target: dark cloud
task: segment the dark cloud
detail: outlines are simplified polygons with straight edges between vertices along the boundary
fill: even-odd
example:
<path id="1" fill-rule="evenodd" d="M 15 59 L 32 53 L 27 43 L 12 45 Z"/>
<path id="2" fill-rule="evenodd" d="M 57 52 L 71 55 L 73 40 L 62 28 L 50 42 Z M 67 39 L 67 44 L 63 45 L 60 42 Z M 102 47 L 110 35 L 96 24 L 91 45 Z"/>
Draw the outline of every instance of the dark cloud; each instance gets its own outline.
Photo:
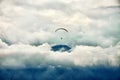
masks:
<path id="1" fill-rule="evenodd" d="M 120 68 L 112 67 L 96 66 L 98 67 L 83 67 L 85 68 L 81 67 L 60 67 L 54 66 L 50 65 L 52 66 L 42 66 L 39 68 L 32 68 L 16 69 L 8 69 L 10 68 L 6 69 L 4 68 L 0 69 L 0 78 L 3 80 L 9 79 L 12 80 L 35 80 L 33 79 L 38 80 L 67 80 L 65 79 L 74 80 L 93 80 L 91 79 L 98 80 L 119 80 L 120 76 L 119 77 L 120 72 Z M 108 77 L 109 76 L 111 77 Z"/>

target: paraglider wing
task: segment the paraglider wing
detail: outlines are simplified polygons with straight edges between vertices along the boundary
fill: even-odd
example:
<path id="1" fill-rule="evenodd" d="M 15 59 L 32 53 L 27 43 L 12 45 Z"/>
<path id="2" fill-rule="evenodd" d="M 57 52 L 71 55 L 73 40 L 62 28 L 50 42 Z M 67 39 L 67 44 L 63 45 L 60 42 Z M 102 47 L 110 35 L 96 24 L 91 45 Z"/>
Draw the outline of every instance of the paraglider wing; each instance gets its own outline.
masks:
<path id="1" fill-rule="evenodd" d="M 64 28 L 59 28 L 54 31 L 56 32 L 60 30 L 63 30 L 67 32 L 68 32 L 68 30 Z"/>

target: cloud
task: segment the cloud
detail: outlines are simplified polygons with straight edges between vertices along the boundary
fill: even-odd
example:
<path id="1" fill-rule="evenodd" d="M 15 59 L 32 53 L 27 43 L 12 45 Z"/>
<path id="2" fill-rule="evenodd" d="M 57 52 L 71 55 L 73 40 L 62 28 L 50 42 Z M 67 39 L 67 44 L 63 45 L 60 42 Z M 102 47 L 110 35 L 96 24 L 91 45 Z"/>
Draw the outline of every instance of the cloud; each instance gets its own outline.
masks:
<path id="1" fill-rule="evenodd" d="M 120 35 L 119 20 L 120 16 L 119 15 L 119 3 L 115 0 L 109 0 L 109 3 L 104 0 L 97 0 L 99 1 L 91 0 L 90 1 L 84 0 L 71 0 L 67 1 L 63 0 L 57 0 L 59 1 L 54 0 L 48 1 L 50 0 L 35 0 L 37 1 L 31 0 L 12 0 L 6 1 L 8 0 L 3 0 L 1 1 L 0 2 L 0 54 L 1 60 L 0 64 L 3 66 L 26 66 L 27 64 L 31 65 L 34 64 L 34 65 L 45 64 L 49 63 L 54 64 L 58 63 L 62 64 L 79 66 L 96 65 L 104 64 L 109 65 L 120 65 L 117 61 L 120 51 L 119 50 Z M 55 44 L 65 44 L 71 46 L 73 49 L 71 53 L 72 54 L 63 54 L 60 52 L 55 52 L 51 51 L 50 47 Z M 58 27 L 63 27 L 67 29 L 68 29 L 68 33 L 61 34 L 55 33 L 55 29 L 60 28 Z M 60 39 L 61 35 L 64 39 L 62 42 Z"/>
<path id="2" fill-rule="evenodd" d="M 55 52 L 51 51 L 51 47 L 48 43 L 41 45 L 37 47 L 35 46 L 20 44 L 18 44 L 10 46 L 7 48 L 0 49 L 0 65 L 6 67 L 22 67 L 33 66 L 37 66 L 49 64 L 57 65 L 70 66 L 95 66 L 99 65 L 112 66 L 119 66 L 119 57 L 118 57 L 120 54 L 120 47 L 119 45 L 115 47 L 106 48 L 106 49 L 99 47 L 80 46 L 76 46 L 70 53 L 66 52 Z"/>
<path id="3" fill-rule="evenodd" d="M 0 48 L 4 48 L 8 46 L 7 44 L 0 39 Z"/>
<path id="4" fill-rule="evenodd" d="M 97 4 L 95 0 L 86 3 L 85 8 L 87 9 L 83 9 L 80 7 L 78 7 L 82 10 L 77 9 L 77 8 L 72 6 L 72 2 L 72 0 L 67 2 L 65 1 L 50 1 L 46 0 L 39 3 L 39 1 L 35 2 L 33 2 L 33 0 L 28 1 L 24 1 L 12 0 L 8 2 L 6 0 L 1 2 L 1 9 L 2 15 L 0 21 L 1 26 L 0 27 L 1 28 L 0 33 L 1 31 L 0 37 L 3 41 L 7 41 L 7 43 L 12 44 L 22 42 L 20 43 L 35 44 L 37 40 L 39 44 L 46 42 L 54 44 L 56 40 L 56 36 L 55 35 L 54 30 L 59 27 L 63 27 L 67 28 L 70 32 L 69 34 L 65 35 L 65 37 L 68 36 L 64 43 L 74 45 L 78 44 L 83 45 L 100 46 L 104 47 L 108 47 L 112 45 L 114 46 L 120 40 L 119 37 L 119 7 L 117 7 L 117 2 L 112 0 L 106 4 L 107 3 L 103 0 L 104 1 L 98 1 L 101 3 Z M 78 6 L 77 2 L 78 3 L 81 4 L 86 2 L 77 0 L 73 2 L 74 6 Z M 99 37 L 96 41 L 95 37 Z M 72 37 L 71 34 L 76 34 Z M 105 45 L 103 42 L 104 40 L 106 43 Z M 95 4 L 95 6 L 91 5 Z M 91 6 L 91 8 L 88 7 Z M 61 36 L 61 35 L 62 34 L 58 35 Z M 13 34 L 12 36 L 10 35 Z M 70 43 L 73 42 L 72 44 Z"/>

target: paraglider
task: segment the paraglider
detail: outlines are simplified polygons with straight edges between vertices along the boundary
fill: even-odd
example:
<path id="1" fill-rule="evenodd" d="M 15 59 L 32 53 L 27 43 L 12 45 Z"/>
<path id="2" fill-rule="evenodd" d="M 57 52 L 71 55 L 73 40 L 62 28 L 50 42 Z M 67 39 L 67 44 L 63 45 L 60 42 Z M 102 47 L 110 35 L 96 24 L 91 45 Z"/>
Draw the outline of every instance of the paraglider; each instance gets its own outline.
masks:
<path id="1" fill-rule="evenodd" d="M 55 30 L 55 32 L 63 30 L 63 31 L 68 32 L 68 30 L 64 28 L 59 28 Z M 63 40 L 63 37 L 61 37 L 61 40 Z"/>

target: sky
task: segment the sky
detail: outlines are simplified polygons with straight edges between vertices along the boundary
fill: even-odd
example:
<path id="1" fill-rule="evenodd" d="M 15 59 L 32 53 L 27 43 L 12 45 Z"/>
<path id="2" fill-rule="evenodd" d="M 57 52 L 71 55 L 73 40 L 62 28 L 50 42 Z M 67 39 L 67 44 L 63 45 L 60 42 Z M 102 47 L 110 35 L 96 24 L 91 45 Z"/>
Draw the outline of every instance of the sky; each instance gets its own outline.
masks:
<path id="1" fill-rule="evenodd" d="M 50 64 L 68 66 L 94 66 L 98 65 L 113 66 L 120 66 L 120 16 L 120 12 L 119 7 L 120 9 L 119 1 L 115 0 L 108 0 L 110 1 L 102 0 L 0 0 L 0 67 L 26 67 L 27 65 L 34 66 L 39 66 L 42 64 Z M 55 52 L 51 50 L 51 46 L 55 45 L 59 45 L 57 44 L 64 44 L 69 46 L 72 48 L 71 52 Z M 54 31 L 58 28 L 62 28 L 61 27 L 66 29 L 70 32 L 66 33 L 57 33 Z M 61 35 L 63 38 L 63 40 L 60 39 Z"/>

